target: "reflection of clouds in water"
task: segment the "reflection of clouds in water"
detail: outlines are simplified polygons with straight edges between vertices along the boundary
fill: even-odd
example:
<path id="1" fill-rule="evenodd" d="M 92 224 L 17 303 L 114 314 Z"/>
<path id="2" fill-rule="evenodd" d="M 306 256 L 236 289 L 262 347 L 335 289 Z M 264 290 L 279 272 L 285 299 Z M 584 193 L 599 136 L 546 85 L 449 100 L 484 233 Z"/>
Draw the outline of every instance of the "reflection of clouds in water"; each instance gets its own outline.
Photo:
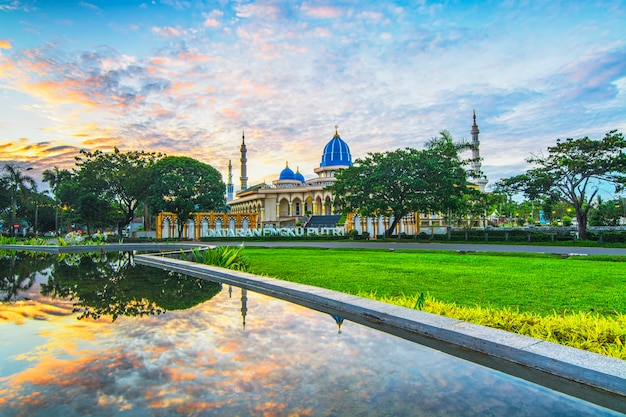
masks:
<path id="1" fill-rule="evenodd" d="M 477 366 L 463 366 L 464 362 L 400 339 L 348 322 L 343 323 L 342 334 L 337 334 L 337 325 L 331 316 L 249 292 L 245 331 L 241 314 L 240 290 L 234 289 L 231 299 L 225 290 L 207 302 L 186 311 L 169 312 L 162 316 L 138 318 L 120 318 L 117 322 L 84 320 L 79 323 L 72 317 L 48 323 L 44 342 L 25 351 L 23 356 L 30 359 L 29 367 L 0 380 L 0 415 L 27 415 L 46 411 L 67 417 L 89 413 L 111 415 L 126 410 L 139 415 L 152 409 L 169 415 L 207 415 L 214 412 L 224 415 L 380 415 L 381 409 L 396 415 L 482 415 L 488 410 L 495 415 L 511 414 L 510 404 L 519 404 L 527 412 L 537 408 L 535 415 L 545 415 L 545 404 L 527 399 L 528 394 L 542 390 L 525 383 L 511 386 L 506 377 Z M 581 410 L 564 407 L 562 401 L 553 401 L 562 415 Z M 478 403 L 468 408 L 467 399 L 478 398 Z"/>

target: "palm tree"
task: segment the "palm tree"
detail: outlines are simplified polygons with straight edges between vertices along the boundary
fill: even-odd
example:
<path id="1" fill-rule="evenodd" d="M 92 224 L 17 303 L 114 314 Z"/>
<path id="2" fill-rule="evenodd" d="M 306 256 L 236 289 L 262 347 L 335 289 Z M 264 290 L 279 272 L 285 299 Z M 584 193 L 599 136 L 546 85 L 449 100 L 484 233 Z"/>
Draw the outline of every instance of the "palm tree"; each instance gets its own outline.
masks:
<path id="1" fill-rule="evenodd" d="M 17 202 L 18 195 L 25 197 L 31 190 L 35 189 L 36 185 L 33 178 L 23 174 L 23 171 L 27 171 L 33 168 L 23 169 L 17 165 L 7 164 L 3 167 L 5 172 L 3 178 L 8 187 L 11 199 L 11 225 L 12 235 L 15 236 L 16 231 L 13 225 L 16 225 Z"/>
<path id="2" fill-rule="evenodd" d="M 60 230 L 58 225 L 59 221 L 59 210 L 60 202 L 57 194 L 60 185 L 65 181 L 71 178 L 72 174 L 69 170 L 65 169 L 60 170 L 57 166 L 52 167 L 54 168 L 43 171 L 42 176 L 43 182 L 48 182 L 53 193 L 55 201 L 55 234 Z"/>
<path id="3" fill-rule="evenodd" d="M 71 176 L 71 172 L 66 169 L 60 169 L 56 166 L 52 167 L 54 168 L 43 171 L 42 176 L 43 182 L 48 182 L 52 191 L 56 193 L 57 189 L 61 183 L 65 180 L 69 179 Z"/>

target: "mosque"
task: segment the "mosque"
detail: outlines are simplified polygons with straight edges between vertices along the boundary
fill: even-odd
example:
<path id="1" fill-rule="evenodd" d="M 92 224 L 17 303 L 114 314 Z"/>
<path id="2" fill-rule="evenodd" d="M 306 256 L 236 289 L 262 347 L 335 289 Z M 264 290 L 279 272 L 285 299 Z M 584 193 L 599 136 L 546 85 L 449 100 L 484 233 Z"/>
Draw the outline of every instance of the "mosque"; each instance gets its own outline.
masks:
<path id="1" fill-rule="evenodd" d="M 348 145 L 340 136 L 335 125 L 335 134 L 325 146 L 322 153 L 319 167 L 313 170 L 317 177 L 307 180 L 298 169 L 294 172 L 287 163 L 277 179 L 270 184 L 262 183 L 249 186 L 247 174 L 247 147 L 243 133 L 240 149 L 240 190 L 235 194 L 231 160 L 228 166 L 227 203 L 230 208 L 229 213 L 197 213 L 189 220 L 184 232 L 185 236 L 193 239 L 215 236 L 214 230 L 231 232 L 219 235 L 237 236 L 235 230 L 261 229 L 316 228 L 333 228 L 340 227 L 347 232 L 354 229 L 360 234 L 366 232 L 373 237 L 382 234 L 393 219 L 384 216 L 372 217 L 363 217 L 354 212 L 345 217 L 334 204 L 334 196 L 332 191 L 328 189 L 336 180 L 335 175 L 337 171 L 353 166 L 352 156 Z M 413 213 L 400 220 L 395 233 L 417 234 L 421 231 L 431 234 L 445 232 L 445 222 L 438 213 Z M 473 148 L 471 169 L 480 177 L 474 183 L 477 188 L 484 192 L 488 180 L 480 175 L 481 169 L 479 149 L 479 132 L 474 111 L 471 131 Z M 160 213 L 157 219 L 158 228 L 157 238 L 176 237 L 176 219 L 174 213 Z"/>
<path id="2" fill-rule="evenodd" d="M 340 136 L 335 125 L 335 134 L 325 146 L 322 153 L 319 167 L 315 169 L 316 178 L 306 180 L 297 167 L 295 173 L 287 164 L 280 174 L 278 179 L 269 184 L 264 183 L 248 187 L 247 181 L 247 149 L 243 135 L 240 149 L 241 157 L 241 190 L 233 197 L 232 166 L 229 161 L 228 202 L 232 213 L 255 213 L 258 217 L 259 226 L 279 228 L 316 225 L 335 226 L 342 215 L 333 204 L 334 196 L 327 187 L 335 182 L 335 172 L 352 166 L 352 156 L 348 145 Z M 347 230 L 355 229 L 360 233 L 367 231 L 372 237 L 382 233 L 391 219 L 383 217 L 375 218 L 371 217 L 363 218 L 355 213 L 347 217 L 344 225 Z M 403 232 L 409 234 L 419 233 L 420 227 L 444 226 L 438 214 L 432 215 L 415 213 L 400 221 L 398 233 Z M 473 161 L 471 167 L 474 172 L 480 175 L 481 167 L 479 149 L 479 132 L 474 111 L 471 131 L 473 147 L 472 154 Z M 475 181 L 476 187 L 484 192 L 488 180 L 482 176 Z"/>
<path id="3" fill-rule="evenodd" d="M 352 166 L 352 157 L 348 145 L 339 135 L 336 127 L 334 137 L 325 145 L 319 167 L 314 170 L 318 177 L 306 180 L 297 167 L 295 173 L 287 164 L 280 174 L 278 179 L 269 184 L 264 183 L 248 187 L 246 174 L 247 170 L 246 161 L 247 148 L 245 142 L 245 137 L 242 136 L 241 153 L 241 189 L 233 200 L 232 167 L 229 162 L 228 203 L 232 213 L 257 213 L 260 227 L 275 227 L 279 228 L 299 226 L 313 216 L 334 216 L 325 220 L 336 223 L 338 219 L 333 204 L 334 198 L 332 192 L 326 188 L 335 182 L 335 173 L 339 170 Z"/>

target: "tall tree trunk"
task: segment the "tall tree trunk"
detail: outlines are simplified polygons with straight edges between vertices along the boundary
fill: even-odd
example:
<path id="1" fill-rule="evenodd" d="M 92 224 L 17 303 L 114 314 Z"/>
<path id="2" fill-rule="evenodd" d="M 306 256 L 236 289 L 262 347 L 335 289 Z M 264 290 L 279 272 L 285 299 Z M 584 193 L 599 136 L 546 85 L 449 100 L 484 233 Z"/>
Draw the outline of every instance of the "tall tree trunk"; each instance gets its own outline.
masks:
<path id="1" fill-rule="evenodd" d="M 399 217 L 394 214 L 394 219 L 390 226 L 389 227 L 385 232 L 384 236 L 387 238 L 391 237 L 392 234 L 401 218 L 401 216 Z"/>
<path id="2" fill-rule="evenodd" d="M 144 230 L 147 231 L 151 231 L 152 229 L 150 214 L 148 206 L 144 201 L 143 205 L 144 211 L 143 215 L 144 219 L 143 218 Z"/>
<path id="3" fill-rule="evenodd" d="M 587 213 L 583 211 L 579 211 L 581 212 L 577 212 L 578 230 L 578 234 L 580 239 L 587 239 Z"/>

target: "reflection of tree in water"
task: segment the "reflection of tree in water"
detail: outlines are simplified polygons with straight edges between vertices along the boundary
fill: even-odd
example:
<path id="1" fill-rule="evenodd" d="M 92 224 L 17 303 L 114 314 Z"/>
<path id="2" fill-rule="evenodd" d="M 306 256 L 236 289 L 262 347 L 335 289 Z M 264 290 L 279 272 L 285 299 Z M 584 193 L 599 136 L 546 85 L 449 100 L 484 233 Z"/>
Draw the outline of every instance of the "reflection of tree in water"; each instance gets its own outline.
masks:
<path id="1" fill-rule="evenodd" d="M 5 302 L 15 301 L 19 298 L 18 294 L 27 290 L 34 284 L 37 277 L 37 273 L 41 272 L 50 267 L 54 261 L 54 257 L 40 254 L 30 254 L 21 252 L 7 251 L 0 251 L 0 301 Z"/>
<path id="2" fill-rule="evenodd" d="M 186 309 L 208 300 L 221 291 L 221 284 L 168 272 L 160 269 L 134 264 L 132 255 L 128 253 L 121 255 L 107 254 L 108 258 L 97 255 L 82 256 L 78 262 L 75 256 L 61 260 L 54 266 L 47 283 L 42 286 L 42 295 L 64 297 L 74 301 L 74 311 L 81 313 L 79 320 L 86 317 L 96 319 L 104 315 L 111 315 L 113 322 L 120 316 L 140 316 L 161 314 L 168 310 Z"/>

